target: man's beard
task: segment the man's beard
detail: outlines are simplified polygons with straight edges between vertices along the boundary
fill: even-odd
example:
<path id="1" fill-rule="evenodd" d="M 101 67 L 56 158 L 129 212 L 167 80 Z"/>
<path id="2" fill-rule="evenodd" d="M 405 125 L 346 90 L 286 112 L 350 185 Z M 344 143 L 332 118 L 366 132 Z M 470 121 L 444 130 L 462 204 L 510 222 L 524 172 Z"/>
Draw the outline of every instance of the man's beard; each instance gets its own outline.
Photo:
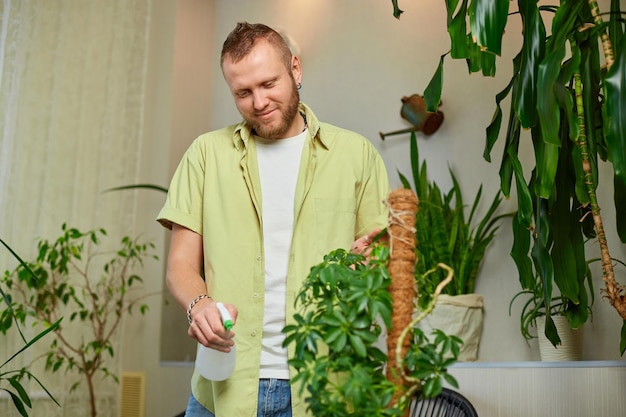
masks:
<path id="1" fill-rule="evenodd" d="M 299 94 L 294 80 L 293 82 L 292 95 L 284 107 L 279 107 L 278 109 L 281 113 L 281 123 L 277 126 L 273 128 L 265 125 L 255 120 L 251 120 L 244 117 L 244 118 L 258 136 L 268 139 L 273 139 L 284 138 L 284 134 L 288 131 L 298 113 Z"/>

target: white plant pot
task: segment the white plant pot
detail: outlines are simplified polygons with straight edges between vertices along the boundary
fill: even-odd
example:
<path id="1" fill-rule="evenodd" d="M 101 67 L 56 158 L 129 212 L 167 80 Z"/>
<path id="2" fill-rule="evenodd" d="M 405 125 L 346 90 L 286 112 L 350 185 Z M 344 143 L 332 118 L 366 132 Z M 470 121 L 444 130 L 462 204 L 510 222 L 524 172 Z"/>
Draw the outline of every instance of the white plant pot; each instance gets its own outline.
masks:
<path id="1" fill-rule="evenodd" d="M 433 311 L 420 322 L 418 326 L 423 330 L 427 337 L 429 338 L 433 329 L 439 329 L 449 335 L 456 335 L 464 341 L 458 359 L 460 361 L 477 361 L 479 345 L 483 326 L 483 311 L 484 303 L 482 295 L 476 294 L 465 294 L 456 296 L 444 295 L 440 295 Z"/>
<path id="2" fill-rule="evenodd" d="M 584 333 L 583 328 L 575 329 L 570 329 L 566 316 L 551 316 L 554 322 L 562 343 L 554 347 L 545 335 L 545 319 L 542 317 L 537 320 L 537 326 L 540 355 L 541 360 L 545 362 L 558 361 L 580 361 L 582 358 L 582 353 L 583 337 Z"/>

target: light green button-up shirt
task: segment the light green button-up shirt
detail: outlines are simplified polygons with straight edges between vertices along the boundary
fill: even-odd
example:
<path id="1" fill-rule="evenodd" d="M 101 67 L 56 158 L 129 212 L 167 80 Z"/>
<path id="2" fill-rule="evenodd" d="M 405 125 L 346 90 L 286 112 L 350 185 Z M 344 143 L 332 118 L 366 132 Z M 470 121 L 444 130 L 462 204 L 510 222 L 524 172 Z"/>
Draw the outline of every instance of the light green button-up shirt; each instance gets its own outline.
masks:
<path id="1" fill-rule="evenodd" d="M 202 235 L 207 291 L 216 300 L 233 304 L 238 308 L 238 320 L 234 329 L 237 354 L 236 370 L 230 378 L 222 382 L 211 382 L 194 373 L 192 380 L 192 391 L 197 400 L 219 417 L 256 416 L 256 411 L 264 305 L 264 258 L 263 249 L 261 192 L 254 139 L 248 126 L 242 123 L 199 136 L 187 150 L 173 177 L 165 204 L 157 218 L 167 228 L 176 223 Z M 286 284 L 287 323 L 293 321 L 295 297 L 312 266 L 321 262 L 324 254 L 338 248 L 349 249 L 354 240 L 376 228 L 384 228 L 387 224 L 387 211 L 383 202 L 389 194 L 388 176 L 381 157 L 371 143 L 363 136 L 319 121 L 307 106 L 300 102 L 300 111 L 306 115 L 309 133 L 302 154 L 295 196 L 294 228 Z M 293 387 L 292 403 L 294 417 L 306 415 L 304 400 L 297 395 L 298 387 Z M 289 347 L 289 357 L 293 356 L 293 346 Z"/>

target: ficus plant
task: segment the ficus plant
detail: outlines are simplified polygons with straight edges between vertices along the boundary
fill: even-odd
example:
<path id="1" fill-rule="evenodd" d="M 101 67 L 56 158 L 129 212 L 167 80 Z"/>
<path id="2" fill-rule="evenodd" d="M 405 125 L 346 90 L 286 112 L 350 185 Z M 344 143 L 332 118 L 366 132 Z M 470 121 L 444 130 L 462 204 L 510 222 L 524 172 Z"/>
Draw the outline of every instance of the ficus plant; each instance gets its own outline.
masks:
<path id="1" fill-rule="evenodd" d="M 537 0 L 444 0 L 451 49 L 442 56 L 434 75 L 423 95 L 429 111 L 436 111 L 441 98 L 445 57 L 466 60 L 469 73 L 481 72 L 485 76 L 494 76 L 504 34 L 513 35 L 506 28 L 508 19 L 519 19 L 522 25 L 522 46 L 513 63 L 510 82 L 495 98 L 496 109 L 491 123 L 487 126 L 484 159 L 491 162 L 491 152 L 498 140 L 504 141 L 499 173 L 501 191 L 507 199 L 515 186 L 518 208 L 512 223 L 514 240 L 511 255 L 516 264 L 522 289 L 534 288 L 536 275 L 541 279 L 542 297 L 548 306 L 556 292 L 567 299 L 566 315 L 571 328 L 579 328 L 588 318 L 588 295 L 585 284 L 586 240 L 591 237 L 598 241 L 604 283 L 603 294 L 623 320 L 620 348 L 622 356 L 626 348 L 626 296 L 624 286 L 616 279 L 596 193 L 612 186 L 616 210 L 615 229 L 622 243 L 626 243 L 626 138 L 626 43 L 624 39 L 625 19 L 618 0 L 610 0 L 610 10 L 600 11 L 597 0 L 562 0 L 556 5 L 540 5 Z M 546 337 L 555 345 L 561 342 L 548 309 L 545 318 Z M 520 156 L 525 140 L 532 147 L 534 159 L 525 167 Z M 598 168 L 601 161 L 609 164 L 613 178 L 600 182 Z M 503 100 L 510 96 L 510 106 L 503 133 Z M 395 16 L 399 19 L 401 12 L 397 0 L 392 0 Z"/>
<path id="2" fill-rule="evenodd" d="M 91 417 L 97 417 L 97 377 L 119 379 L 109 367 L 114 354 L 114 337 L 125 316 L 136 311 L 143 315 L 147 310 L 147 305 L 142 302 L 148 296 L 135 293 L 137 285 L 143 281 L 136 271 L 147 258 L 159 259 L 153 254 L 154 244 L 125 236 L 116 248 L 110 251 L 99 249 L 107 232 L 103 229 L 83 231 L 63 225 L 60 236 L 55 240 L 41 239 L 37 244 L 38 254 L 35 260 L 20 265 L 14 270 L 6 271 L 0 279 L 0 284 L 6 288 L 4 296 L 7 307 L 0 311 L 0 332 L 6 333 L 13 323 L 24 325 L 28 323 L 46 328 L 55 322 L 51 331 L 54 337 L 45 354 L 45 369 L 54 372 L 63 371 L 76 374 L 77 378 L 70 391 L 76 390 L 82 380 L 88 391 Z"/>
<path id="3" fill-rule="evenodd" d="M 291 382 L 300 386 L 300 392 L 308 391 L 306 402 L 313 415 L 339 417 L 344 416 L 365 417 L 402 415 L 402 410 L 407 408 L 412 394 L 418 389 L 427 397 L 435 396 L 441 391 L 444 381 L 458 388 L 457 380 L 446 371 L 457 359 L 462 342 L 457 336 L 449 336 L 437 329 L 428 341 L 421 329 L 416 326 L 417 322 L 432 310 L 433 302 L 404 333 L 412 342 L 404 358 L 399 360 L 405 366 L 406 378 L 412 385 L 397 402 L 393 400 L 400 394 L 397 387 L 384 375 L 389 356 L 376 344 L 384 330 L 391 328 L 392 314 L 392 299 L 389 290 L 391 280 L 388 268 L 389 248 L 381 245 L 375 247 L 367 263 L 363 255 L 351 253 L 338 249 L 327 254 L 321 263 L 313 267 L 297 297 L 299 312 L 294 317 L 295 323 L 285 327 L 285 346 L 294 344 L 295 355 L 289 362 L 297 371 Z"/>

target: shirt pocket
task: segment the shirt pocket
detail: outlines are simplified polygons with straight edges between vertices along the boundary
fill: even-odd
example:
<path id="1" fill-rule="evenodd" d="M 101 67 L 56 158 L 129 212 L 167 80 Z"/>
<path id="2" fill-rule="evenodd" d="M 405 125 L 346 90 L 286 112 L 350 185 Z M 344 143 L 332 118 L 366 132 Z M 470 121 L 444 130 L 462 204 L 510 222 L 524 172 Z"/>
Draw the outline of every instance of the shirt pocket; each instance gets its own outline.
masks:
<path id="1" fill-rule="evenodd" d="M 318 249 L 322 256 L 335 249 L 342 248 L 348 250 L 355 238 L 356 216 L 356 199 L 351 198 L 335 199 L 317 198 L 315 201 L 315 233 Z"/>

